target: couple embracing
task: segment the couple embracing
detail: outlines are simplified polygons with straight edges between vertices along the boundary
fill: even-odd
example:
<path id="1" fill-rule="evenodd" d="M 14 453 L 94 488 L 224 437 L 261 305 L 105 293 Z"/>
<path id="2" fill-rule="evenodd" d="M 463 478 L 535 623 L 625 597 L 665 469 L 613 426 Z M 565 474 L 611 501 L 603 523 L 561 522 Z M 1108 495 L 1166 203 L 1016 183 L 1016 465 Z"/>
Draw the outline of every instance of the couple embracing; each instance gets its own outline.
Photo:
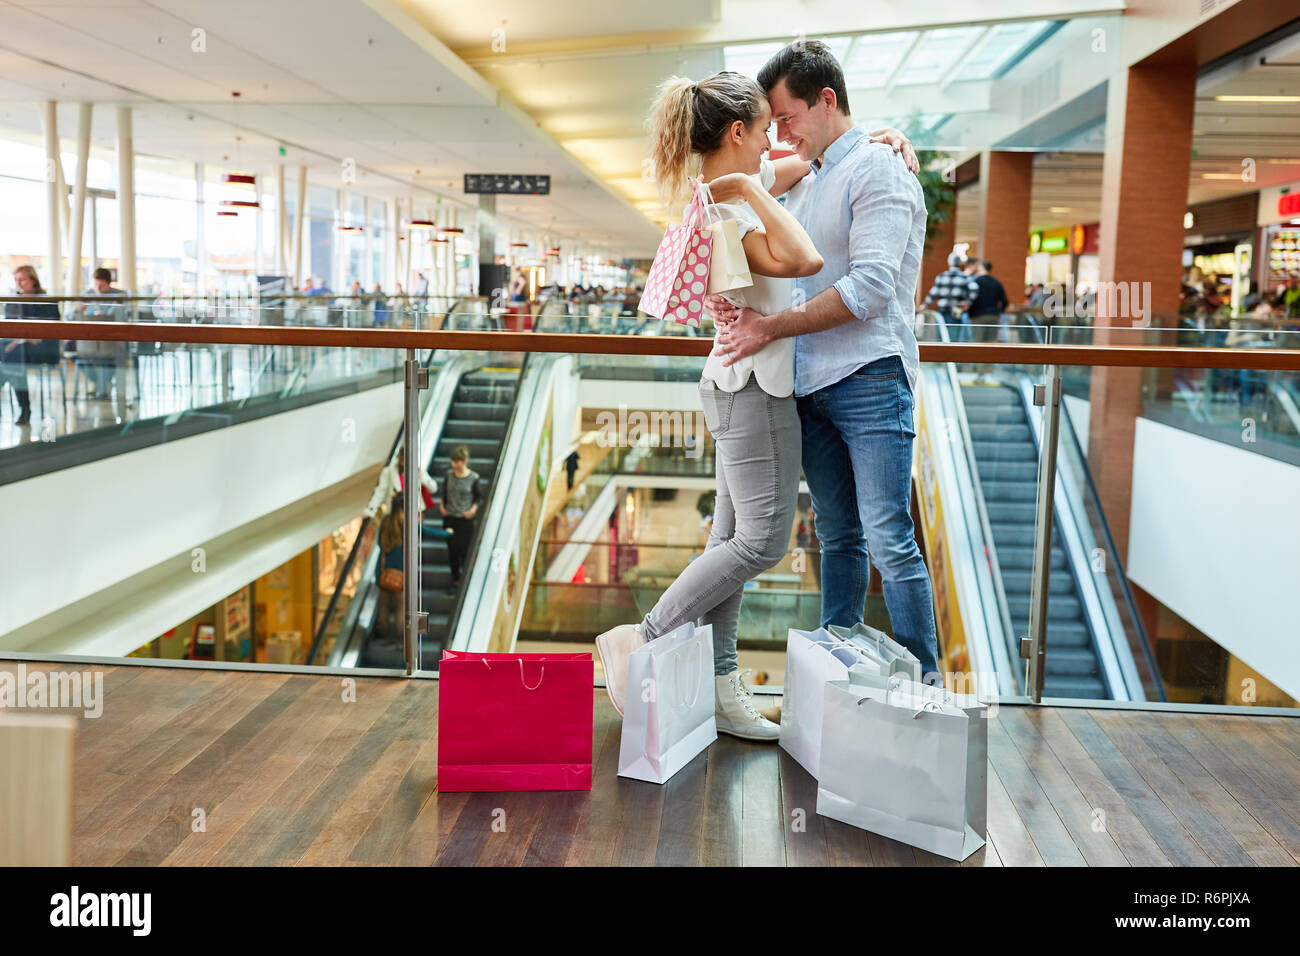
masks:
<path id="1" fill-rule="evenodd" d="M 868 134 L 851 120 L 842 69 L 824 43 L 802 40 L 778 52 L 753 79 L 727 71 L 697 82 L 674 76 L 662 85 L 651 115 L 652 159 L 660 185 L 680 196 L 697 167 L 722 215 L 736 220 L 754 285 L 705 302 L 718 330 L 699 385 L 704 417 L 715 442 L 717 497 L 712 531 L 704 553 L 692 561 L 640 623 L 616 628 L 596 638 L 611 702 L 622 715 L 630 653 L 696 618 L 713 629 L 717 730 L 750 739 L 774 740 L 780 735 L 774 712 L 760 712 L 737 667 L 737 628 L 744 584 L 787 554 L 802 467 L 809 488 L 821 547 L 822 625 L 852 626 L 863 618 L 871 560 L 880 572 L 894 637 L 918 657 L 924 676 L 937 672 L 937 645 L 929 574 L 915 540 L 910 505 L 914 396 L 919 370 L 913 306 L 923 250 L 927 214 L 910 144 L 897 130 Z M 774 118 L 779 138 L 798 154 L 771 161 L 767 129 Z"/>

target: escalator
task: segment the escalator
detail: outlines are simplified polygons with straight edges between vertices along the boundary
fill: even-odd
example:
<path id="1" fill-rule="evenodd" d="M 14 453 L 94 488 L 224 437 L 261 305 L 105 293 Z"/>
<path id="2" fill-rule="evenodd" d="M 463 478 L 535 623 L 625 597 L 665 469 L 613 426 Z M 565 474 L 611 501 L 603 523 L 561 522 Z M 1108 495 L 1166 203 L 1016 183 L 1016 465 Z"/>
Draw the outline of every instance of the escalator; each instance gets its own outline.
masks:
<path id="1" fill-rule="evenodd" d="M 1006 385 L 967 381 L 960 386 L 973 452 L 1015 635 L 1028 635 L 1036 516 L 1038 449 L 1019 391 Z M 1084 614 L 1078 585 L 1068 564 L 1059 522 L 1053 535 L 1047 629 L 1047 648 L 1044 696 L 1103 699 L 1110 696 Z"/>
<path id="2" fill-rule="evenodd" d="M 443 491 L 453 449 L 462 444 L 470 449 L 469 467 L 478 474 L 484 498 L 475 527 L 475 539 L 482 533 L 496 476 L 499 456 L 508 433 L 523 365 L 502 365 L 498 355 L 488 364 L 460 373 L 426 467 Z M 442 517 L 432 508 L 424 513 L 421 528 L 421 608 L 428 613 L 428 626 L 421 642 L 421 660 L 423 667 L 433 667 L 454 630 L 457 609 L 462 606 L 469 565 L 476 550 L 472 541 L 461 585 L 452 590 L 448 537 Z M 349 640 L 338 640 L 333 665 L 400 669 L 404 664 L 401 640 L 380 641 L 373 633 L 375 594 L 357 594 L 360 612 Z M 362 584 L 373 593 L 373 555 Z"/>
<path id="3" fill-rule="evenodd" d="M 917 494 L 936 593 L 937 615 L 944 619 L 946 653 L 968 656 L 956 669 L 971 671 L 989 694 L 1027 695 L 1021 641 L 1029 636 L 1038 514 L 1039 472 L 1044 412 L 1035 402 L 1035 385 L 1043 380 L 1041 367 L 997 366 L 924 365 L 919 386 Z M 1164 698 L 1163 684 L 1083 450 L 1066 405 L 1061 403 L 1049 562 L 1043 697 L 1132 701 Z M 1014 319 L 1005 327 L 982 330 L 1002 341 L 1042 342 L 1043 329 Z M 946 327 L 934 326 L 934 337 L 947 341 Z"/>

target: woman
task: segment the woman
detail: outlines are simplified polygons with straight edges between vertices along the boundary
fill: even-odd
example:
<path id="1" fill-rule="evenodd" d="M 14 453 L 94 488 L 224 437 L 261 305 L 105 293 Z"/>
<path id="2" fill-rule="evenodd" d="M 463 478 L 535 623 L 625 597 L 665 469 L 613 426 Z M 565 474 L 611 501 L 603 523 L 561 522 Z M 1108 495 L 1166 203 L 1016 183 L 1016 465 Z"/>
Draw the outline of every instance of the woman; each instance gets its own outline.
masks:
<path id="1" fill-rule="evenodd" d="M 55 339 L 13 339 L 0 341 L 0 363 L 3 369 L 3 378 L 10 386 L 19 402 L 20 414 L 15 424 L 22 426 L 30 423 L 31 409 L 27 377 L 27 365 L 53 365 L 57 363 L 59 352 L 59 341 Z M 60 321 L 59 307 L 56 303 L 23 302 L 8 304 L 5 314 L 8 319 Z M 14 280 L 19 295 L 46 295 L 33 266 L 25 264 L 15 269 Z"/>
<path id="2" fill-rule="evenodd" d="M 375 637 L 381 641 L 397 641 L 403 632 L 401 625 L 403 592 L 401 576 L 404 559 L 404 509 L 402 499 L 394 498 L 391 509 L 381 525 L 378 538 L 381 557 L 376 569 L 376 580 L 378 597 L 374 629 Z M 386 574 L 394 569 L 398 575 Z"/>
<path id="3" fill-rule="evenodd" d="M 718 731 L 757 740 L 777 740 L 779 726 L 759 713 L 737 667 L 737 627 L 743 587 L 749 579 L 775 565 L 787 553 L 800 478 L 800 426 L 793 393 L 793 339 L 777 339 L 756 354 L 724 368 L 719 347 L 709 355 L 699 387 L 705 422 L 715 440 L 717 501 L 706 551 L 686 568 L 639 625 L 622 625 L 596 638 L 611 701 L 622 714 L 629 654 L 641 645 L 697 618 L 713 628 L 716 720 Z M 698 83 L 674 76 L 661 86 L 651 114 L 652 162 L 659 185 L 669 197 L 685 199 L 695 169 L 708 185 L 720 215 L 736 221 L 753 280 L 753 286 L 727 295 L 765 314 L 790 306 L 793 278 L 816 274 L 824 263 L 805 231 L 776 199 L 810 171 L 796 155 L 772 162 L 767 158 L 771 112 L 765 96 L 754 80 L 724 71 Z M 873 134 L 873 140 L 889 142 L 914 165 L 906 138 L 892 129 Z"/>
<path id="4" fill-rule="evenodd" d="M 776 564 L 787 552 L 800 472 L 800 427 L 793 394 L 793 339 L 784 339 L 729 367 L 723 367 L 717 348 L 708 358 L 699 387 L 705 422 L 715 440 L 717 495 L 713 523 L 704 554 L 691 562 L 639 625 L 623 625 L 596 638 L 611 701 L 622 714 L 628 655 L 641 645 L 697 618 L 713 628 L 716 718 L 718 731 L 752 739 L 776 740 L 780 727 L 758 713 L 738 670 L 736 643 L 741 596 L 745 582 Z M 759 311 L 785 309 L 791 298 L 790 278 L 818 273 L 823 263 L 807 234 L 767 189 L 775 185 L 776 171 L 766 157 L 771 114 L 765 95 L 755 82 L 737 73 L 723 72 L 697 83 L 677 76 L 662 84 L 651 114 L 652 163 L 660 186 L 671 199 L 685 198 L 695 168 L 709 185 L 721 216 L 735 220 L 754 280 L 753 286 L 730 295 Z"/>

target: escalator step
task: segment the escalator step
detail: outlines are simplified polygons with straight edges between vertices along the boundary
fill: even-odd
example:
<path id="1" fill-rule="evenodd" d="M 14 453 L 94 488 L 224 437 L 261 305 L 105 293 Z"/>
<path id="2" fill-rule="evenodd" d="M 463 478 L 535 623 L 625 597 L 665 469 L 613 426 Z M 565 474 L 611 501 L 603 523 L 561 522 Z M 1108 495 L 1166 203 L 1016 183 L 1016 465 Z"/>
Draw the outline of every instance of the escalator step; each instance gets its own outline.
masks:
<path id="1" fill-rule="evenodd" d="M 1032 525 L 1036 517 L 1036 504 L 1032 502 L 1010 501 L 989 501 L 985 504 L 990 523 L 996 522 L 1003 523 L 1028 523 Z"/>
<path id="2" fill-rule="evenodd" d="M 1063 677 L 1068 678 L 1081 677 L 1100 678 L 1100 669 L 1096 658 L 1091 648 L 1084 648 L 1061 646 L 1052 647 L 1049 634 L 1049 643 L 1045 657 L 1045 666 L 1048 679 L 1055 677 Z"/>
<path id="3" fill-rule="evenodd" d="M 1007 501 L 1033 504 L 1036 500 L 1037 488 L 1036 482 L 995 480 L 997 481 L 982 481 L 982 488 L 986 502 Z"/>
<path id="4" fill-rule="evenodd" d="M 994 531 L 999 566 L 1005 575 L 1010 570 L 1023 570 L 1027 572 L 1032 571 L 1033 557 L 1033 550 L 1032 543 L 1029 547 L 1009 545 L 1005 547 L 998 541 L 997 526 Z M 1051 568 L 1064 570 L 1067 566 L 1065 551 L 1058 545 L 1054 545 L 1051 550 Z"/>
<path id="5" fill-rule="evenodd" d="M 981 483 L 988 481 L 1012 481 L 1037 483 L 1038 464 L 1036 460 L 1032 461 L 993 460 L 991 461 L 977 461 L 978 472 Z"/>
<path id="6" fill-rule="evenodd" d="M 1037 453 L 1032 442 L 1020 443 L 1008 443 L 977 441 L 972 438 L 972 446 L 978 465 L 982 468 L 986 461 L 1037 461 Z"/>
<path id="7" fill-rule="evenodd" d="M 996 547 L 1000 558 L 1004 550 L 1020 547 L 1027 547 L 1032 551 L 1035 538 L 1033 524 L 1015 524 L 990 521 L 990 525 Z"/>
<path id="8" fill-rule="evenodd" d="M 976 424 L 1022 424 L 1026 421 L 1023 410 L 1017 407 L 987 404 L 985 405 L 971 405 L 966 408 L 967 421 L 972 427 Z"/>
<path id="9" fill-rule="evenodd" d="M 1054 677 L 1050 675 L 1045 675 L 1044 682 L 1044 697 L 1095 699 L 1107 699 L 1105 687 L 1102 681 L 1098 678 L 1074 677 Z"/>
<path id="10" fill-rule="evenodd" d="M 1048 602 L 1048 621 L 1081 621 L 1081 606 L 1079 600 L 1072 594 L 1067 595 L 1052 595 Z M 1013 617 L 1028 617 L 1030 603 L 1029 594 L 1007 592 L 1007 599 L 1010 612 Z"/>
<path id="11" fill-rule="evenodd" d="M 1012 594 L 1021 595 L 1029 595 L 1031 590 L 1032 569 L 1014 570 L 1003 567 L 1002 571 L 1004 590 L 1009 599 Z M 1049 591 L 1050 595 L 1067 594 L 1074 595 L 1075 589 L 1073 580 L 1069 572 L 1062 568 L 1060 573 L 1049 575 Z M 999 558 L 1001 563 L 1001 552 Z"/>
<path id="12" fill-rule="evenodd" d="M 971 423 L 969 426 L 972 442 L 1016 442 L 1025 443 L 1032 442 L 1032 436 L 1028 425 L 1023 423 L 1012 424 L 984 423 Z"/>
<path id="13" fill-rule="evenodd" d="M 457 420 L 489 420 L 505 422 L 509 420 L 512 408 L 511 404 L 501 403 L 460 402 L 456 401 L 449 411 L 449 416 Z"/>
<path id="14" fill-rule="evenodd" d="M 963 402 L 968 405 L 1018 405 L 1019 399 L 1015 392 L 1009 387 L 998 385 L 972 385 L 963 385 L 961 391 Z"/>
<path id="15" fill-rule="evenodd" d="M 459 436 L 481 438 L 491 437 L 500 440 L 505 439 L 508 423 L 504 421 L 476 420 L 468 419 L 464 420 L 449 418 L 443 426 L 441 437 L 445 439 L 452 436 Z"/>
<path id="16" fill-rule="evenodd" d="M 1052 647 L 1085 648 L 1092 652 L 1091 637 L 1086 626 L 1080 621 L 1069 622 L 1061 621 L 1053 621 L 1049 619 L 1047 632 L 1048 640 L 1048 655 L 1052 652 Z M 1029 622 L 1027 617 L 1017 617 L 1013 615 L 1013 626 L 1016 636 L 1027 636 L 1029 632 Z"/>
<path id="17" fill-rule="evenodd" d="M 498 385 L 465 384 L 462 380 L 455 393 L 455 401 L 461 401 L 493 404 L 512 403 L 516 389 L 514 383 Z"/>

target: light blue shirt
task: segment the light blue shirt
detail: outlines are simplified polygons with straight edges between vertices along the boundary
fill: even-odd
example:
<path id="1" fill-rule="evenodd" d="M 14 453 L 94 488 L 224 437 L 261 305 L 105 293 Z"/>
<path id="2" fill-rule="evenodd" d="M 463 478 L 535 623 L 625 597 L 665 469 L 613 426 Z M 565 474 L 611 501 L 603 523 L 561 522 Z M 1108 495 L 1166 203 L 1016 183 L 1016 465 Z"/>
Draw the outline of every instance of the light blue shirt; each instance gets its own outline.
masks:
<path id="1" fill-rule="evenodd" d="M 913 328 L 915 295 L 923 252 L 927 215 L 920 182 L 886 143 L 870 143 L 865 130 L 854 126 L 828 146 L 820 169 L 815 168 L 788 193 L 786 206 L 808 233 L 825 264 L 818 274 L 795 280 L 794 307 L 833 287 L 856 319 L 836 327 L 795 337 L 795 396 L 803 396 L 840 381 L 865 364 L 898 354 L 914 394 L 919 373 L 919 353 Z"/>

